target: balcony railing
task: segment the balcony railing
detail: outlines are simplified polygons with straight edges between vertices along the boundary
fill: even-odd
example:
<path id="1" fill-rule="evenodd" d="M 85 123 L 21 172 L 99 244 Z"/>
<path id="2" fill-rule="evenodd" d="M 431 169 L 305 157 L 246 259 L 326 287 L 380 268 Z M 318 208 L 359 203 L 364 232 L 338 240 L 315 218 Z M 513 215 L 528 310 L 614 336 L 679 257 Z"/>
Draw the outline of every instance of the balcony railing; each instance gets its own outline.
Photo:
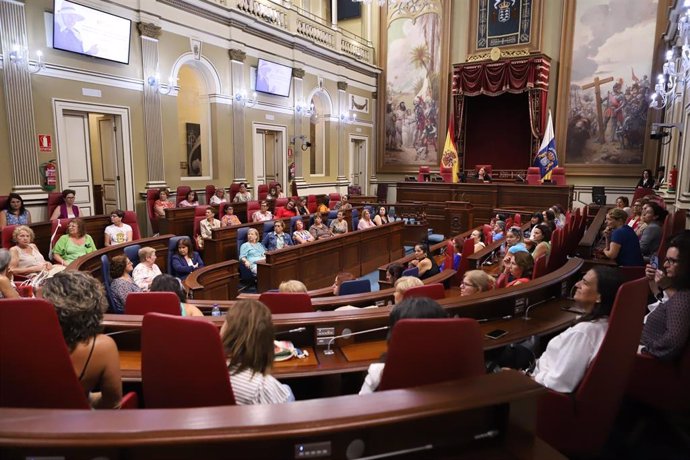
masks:
<path id="1" fill-rule="evenodd" d="M 371 42 L 348 31 L 339 29 L 328 21 L 296 6 L 288 4 L 284 5 L 268 0 L 209 0 L 212 2 L 229 10 L 233 10 L 254 18 L 280 30 L 309 41 L 319 46 L 344 55 L 365 63 L 374 64 L 374 50 Z"/>

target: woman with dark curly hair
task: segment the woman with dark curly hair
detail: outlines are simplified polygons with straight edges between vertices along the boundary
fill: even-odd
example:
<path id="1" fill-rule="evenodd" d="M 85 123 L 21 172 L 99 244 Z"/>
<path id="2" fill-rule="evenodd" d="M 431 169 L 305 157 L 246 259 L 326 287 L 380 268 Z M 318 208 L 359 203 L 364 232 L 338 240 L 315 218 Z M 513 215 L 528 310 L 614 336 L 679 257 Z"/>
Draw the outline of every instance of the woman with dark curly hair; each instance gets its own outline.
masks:
<path id="1" fill-rule="evenodd" d="M 101 323 L 107 304 L 102 284 L 90 275 L 78 271 L 66 270 L 48 279 L 42 289 L 42 297 L 54 305 L 75 372 L 93 407 L 97 409 L 117 408 L 122 397 L 122 387 L 118 349 L 113 339 L 101 333 Z M 91 393 L 94 388 L 100 389 L 99 393 Z"/>
<path id="2" fill-rule="evenodd" d="M 126 255 L 119 255 L 112 258 L 110 262 L 111 291 L 112 297 L 112 312 L 118 314 L 123 314 L 127 296 L 131 292 L 141 292 L 141 288 L 133 281 L 131 274 L 134 268 L 132 263 Z"/>

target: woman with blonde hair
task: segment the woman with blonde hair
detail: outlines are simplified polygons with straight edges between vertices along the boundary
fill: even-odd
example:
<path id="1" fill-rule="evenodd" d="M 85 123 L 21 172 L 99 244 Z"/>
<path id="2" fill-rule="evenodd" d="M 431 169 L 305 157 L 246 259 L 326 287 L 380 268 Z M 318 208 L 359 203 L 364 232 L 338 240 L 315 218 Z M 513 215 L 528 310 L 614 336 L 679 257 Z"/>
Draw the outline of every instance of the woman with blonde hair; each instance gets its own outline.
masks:
<path id="1" fill-rule="evenodd" d="M 256 263 L 260 260 L 264 260 L 266 249 L 261 242 L 258 241 L 259 237 L 259 232 L 254 228 L 250 228 L 247 232 L 247 242 L 243 243 L 240 248 L 240 252 L 239 256 L 240 262 L 244 264 L 255 276 L 257 272 Z"/>
<path id="2" fill-rule="evenodd" d="M 16 244 L 9 250 L 12 257 L 10 264 L 10 269 L 14 275 L 24 276 L 28 276 L 40 273 L 44 270 L 51 270 L 55 267 L 51 263 L 46 261 L 34 243 L 35 234 L 30 227 L 23 225 L 19 225 L 13 230 L 12 237 Z M 55 272 L 59 271 L 56 268 Z"/>
<path id="3" fill-rule="evenodd" d="M 307 289 L 305 285 L 301 281 L 295 280 L 289 280 L 280 283 L 278 290 L 279 292 L 290 293 L 306 293 Z"/>
<path id="4" fill-rule="evenodd" d="M 140 262 L 134 269 L 132 275 L 134 283 L 143 291 L 148 291 L 155 277 L 161 275 L 161 270 L 155 262 L 157 257 L 155 248 L 150 247 L 142 247 L 138 252 Z"/>
<path id="5" fill-rule="evenodd" d="M 405 276 L 398 278 L 394 285 L 395 290 L 393 296 L 394 294 L 394 303 L 396 304 L 400 303 L 403 299 L 404 293 L 408 290 L 414 287 L 423 286 L 424 284 L 419 278 L 411 276 Z"/>
<path id="6" fill-rule="evenodd" d="M 465 273 L 461 285 L 461 296 L 465 296 L 483 292 L 493 289 L 495 282 L 494 278 L 482 270 L 470 270 Z"/>
<path id="7" fill-rule="evenodd" d="M 228 309 L 221 332 L 221 339 L 227 359 L 231 383 L 236 403 L 240 405 L 281 403 L 294 401 L 294 396 L 289 386 L 281 383 L 270 374 L 274 358 L 274 329 L 270 310 L 262 303 L 256 300 L 241 300 L 236 303 L 233 308 Z"/>

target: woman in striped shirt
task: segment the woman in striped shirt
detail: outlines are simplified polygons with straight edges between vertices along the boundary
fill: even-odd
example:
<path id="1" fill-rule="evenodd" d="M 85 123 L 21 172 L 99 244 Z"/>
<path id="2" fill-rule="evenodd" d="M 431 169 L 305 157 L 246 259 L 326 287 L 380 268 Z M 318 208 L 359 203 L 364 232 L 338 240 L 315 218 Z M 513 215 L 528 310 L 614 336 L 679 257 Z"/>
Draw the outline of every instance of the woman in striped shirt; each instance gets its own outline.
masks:
<path id="1" fill-rule="evenodd" d="M 227 358 L 230 375 L 230 379 L 236 403 L 240 405 L 281 403 L 294 401 L 294 396 L 289 386 L 281 383 L 269 373 L 274 359 L 274 331 L 270 310 L 262 303 L 256 300 L 241 300 L 232 308 L 228 309 L 221 332 L 221 338 Z"/>

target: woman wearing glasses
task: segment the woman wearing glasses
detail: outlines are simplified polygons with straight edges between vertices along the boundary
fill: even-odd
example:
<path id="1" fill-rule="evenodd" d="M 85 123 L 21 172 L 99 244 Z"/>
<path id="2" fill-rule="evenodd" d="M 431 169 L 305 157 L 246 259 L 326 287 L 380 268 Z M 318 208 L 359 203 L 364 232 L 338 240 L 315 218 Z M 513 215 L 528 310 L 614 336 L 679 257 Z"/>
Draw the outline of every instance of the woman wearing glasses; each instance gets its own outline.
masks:
<path id="1" fill-rule="evenodd" d="M 75 218 L 79 217 L 79 208 L 74 204 L 75 200 L 76 192 L 71 189 L 66 189 L 62 192 L 63 202 L 60 206 L 56 207 L 51 216 L 50 220 L 60 219 Z"/>
<path id="2" fill-rule="evenodd" d="M 678 357 L 687 344 L 690 330 L 690 230 L 685 230 L 670 241 L 663 267 L 659 269 L 652 265 L 646 265 L 646 273 L 652 293 L 663 298 L 656 307 L 647 317 L 642 331 L 640 352 L 652 355 L 662 360 L 670 361 Z"/>
<path id="3" fill-rule="evenodd" d="M 483 292 L 493 289 L 495 281 L 492 277 L 482 270 L 473 270 L 465 272 L 463 280 L 460 286 L 461 290 L 461 296 L 465 296 Z"/>

